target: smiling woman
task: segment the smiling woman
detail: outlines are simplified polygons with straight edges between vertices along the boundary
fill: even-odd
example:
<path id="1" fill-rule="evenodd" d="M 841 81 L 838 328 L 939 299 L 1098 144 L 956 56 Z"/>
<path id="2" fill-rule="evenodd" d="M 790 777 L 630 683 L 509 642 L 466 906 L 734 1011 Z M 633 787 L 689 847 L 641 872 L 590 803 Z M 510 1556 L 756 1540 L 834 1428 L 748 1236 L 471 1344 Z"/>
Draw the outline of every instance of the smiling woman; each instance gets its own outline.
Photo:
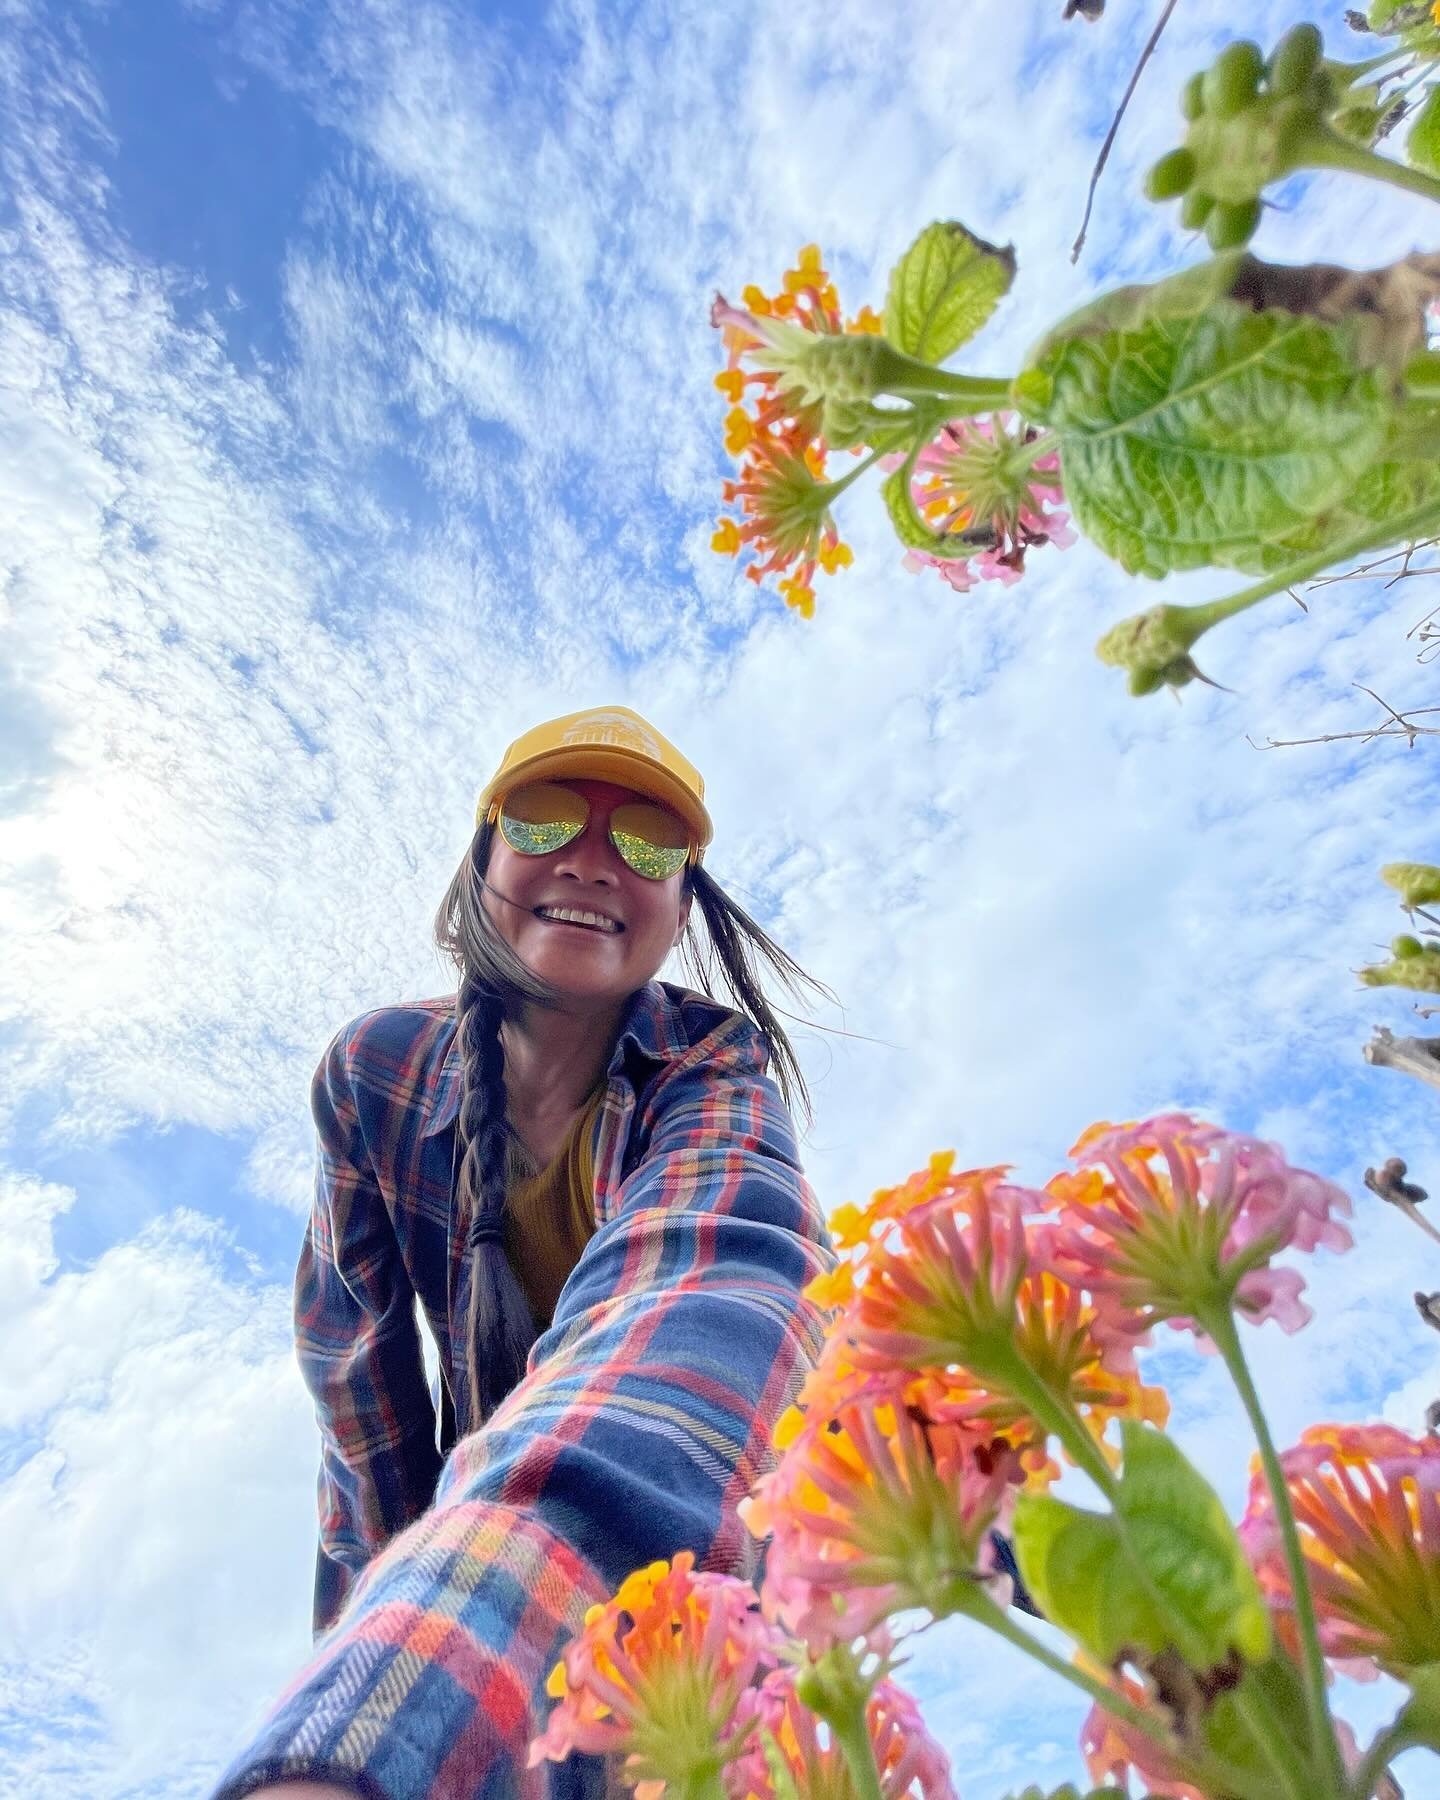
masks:
<path id="1" fill-rule="evenodd" d="M 626 708 L 610 708 L 544 723 L 514 742 L 479 800 L 476 833 L 441 905 L 436 935 L 460 973 L 457 996 L 370 1012 L 336 1037 L 313 1084 L 321 1169 L 296 1281 L 296 1343 L 322 1435 L 315 1655 L 220 1785 L 222 1797 L 357 1792 L 390 1800 L 600 1788 L 598 1762 L 525 1772 L 525 1752 L 545 1713 L 544 1682 L 565 1639 L 630 1569 L 689 1549 L 703 1568 L 748 1574 L 756 1552 L 735 1508 L 772 1459 L 772 1429 L 815 1360 L 823 1322 L 801 1290 L 831 1260 L 821 1215 L 798 1161 L 788 1102 L 805 1091 L 794 1055 L 756 975 L 761 961 L 789 987 L 816 986 L 716 884 L 701 863 L 712 833 L 699 774 L 659 733 Z M 686 946 L 704 994 L 656 980 L 668 953 Z M 428 1390 L 415 1311 L 417 1299 L 440 1352 L 437 1391 Z M 736 1012 L 712 996 L 717 975 Z"/>

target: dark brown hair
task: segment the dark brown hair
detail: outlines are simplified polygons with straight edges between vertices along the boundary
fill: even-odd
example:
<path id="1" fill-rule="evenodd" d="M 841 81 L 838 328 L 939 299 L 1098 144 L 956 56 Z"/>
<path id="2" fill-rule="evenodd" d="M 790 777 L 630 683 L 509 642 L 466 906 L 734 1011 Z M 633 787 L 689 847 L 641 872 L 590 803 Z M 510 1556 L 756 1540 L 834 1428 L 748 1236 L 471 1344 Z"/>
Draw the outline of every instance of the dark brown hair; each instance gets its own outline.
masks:
<path id="1" fill-rule="evenodd" d="M 456 1011 L 463 1089 L 457 1123 L 457 1182 L 452 1201 L 466 1225 L 472 1284 L 466 1327 L 469 1406 L 456 1397 L 458 1431 L 475 1430 L 519 1379 L 537 1332 L 526 1298 L 506 1254 L 503 1239 L 508 1151 L 501 1024 L 506 1015 L 524 1002 L 554 1007 L 557 995 L 527 967 L 493 925 L 482 903 L 494 827 L 481 823 L 443 898 L 435 922 L 435 941 L 459 971 Z M 699 989 L 712 998 L 725 998 L 756 1025 L 768 1042 L 775 1075 L 787 1104 L 810 1116 L 808 1091 L 792 1046 L 764 992 L 758 968 L 762 962 L 794 998 L 810 994 L 833 999 L 698 864 L 687 867 L 684 890 L 693 903 L 679 950 Z"/>

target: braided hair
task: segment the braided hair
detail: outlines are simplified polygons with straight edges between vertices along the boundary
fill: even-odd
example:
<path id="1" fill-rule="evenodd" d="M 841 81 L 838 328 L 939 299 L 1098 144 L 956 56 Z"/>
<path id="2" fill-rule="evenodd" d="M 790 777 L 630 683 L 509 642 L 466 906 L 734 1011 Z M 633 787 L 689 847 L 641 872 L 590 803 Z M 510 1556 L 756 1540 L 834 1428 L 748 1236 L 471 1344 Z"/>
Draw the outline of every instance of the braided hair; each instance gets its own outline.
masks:
<path id="1" fill-rule="evenodd" d="M 458 1433 L 476 1430 L 523 1375 L 538 1329 L 505 1250 L 504 1225 L 510 1152 L 501 1025 L 525 1003 L 557 1007 L 559 995 L 530 971 L 493 924 L 482 903 L 494 828 L 482 820 L 443 898 L 435 923 L 435 941 L 459 971 L 456 1016 L 463 1079 L 457 1124 L 457 1180 L 452 1202 L 466 1231 L 465 1259 L 472 1270 L 465 1326 L 468 1396 L 456 1401 Z M 789 1106 L 799 1101 L 809 1116 L 809 1098 L 795 1053 L 763 990 L 755 962 L 762 960 L 792 996 L 802 997 L 802 990 L 833 1000 L 829 990 L 805 973 L 698 864 L 687 867 L 684 893 L 694 901 L 682 943 L 682 958 L 702 992 L 714 999 L 717 983 L 767 1039 L 781 1092 Z M 697 915 L 705 924 L 707 943 L 696 932 Z"/>
<path id="2" fill-rule="evenodd" d="M 493 829 L 487 822 L 476 833 L 437 917 L 437 939 L 458 965 L 460 976 L 456 1005 L 457 1037 L 461 1055 L 461 1097 L 456 1129 L 457 1184 L 452 1201 L 465 1228 L 465 1261 L 471 1270 L 465 1336 L 468 1395 L 457 1401 L 457 1429 L 462 1433 L 479 1427 L 523 1374 L 528 1353 L 537 1335 L 536 1323 L 505 1249 L 504 1232 L 509 1144 L 501 1026 L 508 1012 L 524 1001 L 554 1006 L 554 993 L 529 970 L 493 926 L 481 903 Z"/>

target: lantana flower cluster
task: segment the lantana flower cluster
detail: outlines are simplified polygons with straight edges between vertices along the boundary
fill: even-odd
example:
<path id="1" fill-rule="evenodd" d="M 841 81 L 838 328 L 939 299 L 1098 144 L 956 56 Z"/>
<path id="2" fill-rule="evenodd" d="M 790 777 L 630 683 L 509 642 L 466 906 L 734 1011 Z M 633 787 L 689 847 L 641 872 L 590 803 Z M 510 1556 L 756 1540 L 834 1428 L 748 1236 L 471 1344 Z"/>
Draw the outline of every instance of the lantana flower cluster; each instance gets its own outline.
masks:
<path id="1" fill-rule="evenodd" d="M 911 571 L 933 566 L 955 591 L 967 591 L 977 580 L 1018 581 L 1028 552 L 1047 543 L 1062 548 L 1076 541 L 1061 499 L 1059 451 L 1009 412 L 948 418 L 913 405 L 928 372 L 883 340 L 884 320 L 868 305 L 847 321 L 817 244 L 804 247 L 775 295 L 747 285 L 740 307 L 717 295 L 710 320 L 721 331 L 727 364 L 714 383 L 731 404 L 724 423 L 724 450 L 741 461 L 740 474 L 722 485 L 727 511 L 718 521 L 710 546 L 723 555 L 749 554 L 746 576 L 757 583 L 774 574 L 787 605 L 813 618 L 816 567 L 830 574 L 853 563 L 852 549 L 840 539 L 832 508 L 842 490 L 873 461 L 891 472 L 905 468 L 912 516 L 925 542 L 910 545 L 902 560 Z M 873 354 L 829 355 L 823 365 L 816 353 L 821 343 L 849 336 L 870 338 Z M 838 448 L 870 454 L 846 476 L 829 480 L 826 467 L 839 439 Z M 905 382 L 919 379 L 921 386 L 905 407 L 875 405 L 877 393 L 910 393 Z M 928 371 L 943 389 L 943 372 Z"/>
<path id="2" fill-rule="evenodd" d="M 948 1800 L 946 1761 L 895 1678 L 912 1626 L 959 1613 L 1018 1642 L 1002 1536 L 1070 1461 L 1121 1509 L 1133 1434 L 1163 1429 L 1169 1400 L 1141 1377 L 1139 1357 L 1162 1322 L 1233 1358 L 1235 1320 L 1296 1330 L 1308 1319 L 1298 1270 L 1275 1265 L 1281 1252 L 1349 1248 L 1349 1200 L 1339 1187 L 1289 1163 L 1277 1147 L 1175 1112 L 1132 1124 L 1092 1126 L 1072 1150 L 1070 1166 L 1038 1189 L 1017 1185 L 1003 1166 L 957 1170 L 951 1153 L 832 1218 L 838 1261 L 808 1291 L 833 1317 L 821 1359 L 776 1430 L 776 1462 L 741 1508 L 748 1527 L 768 1544 L 761 1587 L 695 1570 L 687 1552 L 638 1574 L 590 1618 L 554 1675 L 557 1709 L 531 1761 L 582 1750 L 617 1753 L 642 1800 L 672 1788 L 686 1800 L 875 1800 Z M 1081 1654 L 1069 1673 L 1096 1701 L 1081 1740 L 1095 1782 L 1143 1779 L 1150 1792 L 1195 1800 L 1267 1794 L 1277 1753 L 1307 1791 L 1342 1798 L 1360 1750 L 1325 1701 L 1323 1669 L 1413 1679 L 1440 1661 L 1440 1441 L 1378 1426 L 1318 1426 L 1256 1478 L 1238 1537 L 1199 1504 L 1271 1611 L 1267 1673 L 1252 1673 L 1234 1642 L 1211 1664 L 1187 1664 L 1172 1644 L 1145 1640 L 1157 1614 L 1137 1613 L 1139 1641 L 1112 1667 L 1089 1656 L 1084 1628 L 1061 1615 Z M 1261 1765 L 1251 1781 L 1233 1720 L 1259 1707 Z M 1251 1696 L 1220 1733 L 1220 1749 L 1205 1737 L 1206 1719 L 1237 1690 Z M 1145 1578 L 1162 1620 L 1176 1573 L 1160 1562 Z M 1288 1521 L 1303 1559 L 1305 1608 L 1297 1604 Z M 1318 1689 L 1306 1689 L 1307 1632 L 1314 1645 Z M 1019 1568 L 1064 1598 L 1060 1575 Z M 1297 1737 L 1282 1754 L 1269 1740 L 1277 1730 Z"/>
<path id="3" fill-rule="evenodd" d="M 1067 512 L 1053 503 L 1062 495 L 1059 450 L 1033 453 L 1041 434 L 1005 412 L 986 419 L 952 419 L 917 455 L 910 483 L 915 507 L 935 531 L 942 547 L 935 552 L 913 547 L 903 557 L 904 566 L 913 573 L 932 567 L 956 592 L 967 592 L 981 579 L 1012 586 L 1022 578 L 1027 553 L 1047 544 L 1062 550 L 1077 540 Z M 888 457 L 881 464 L 900 466 Z"/>
<path id="4" fill-rule="evenodd" d="M 723 485 L 724 502 L 735 509 L 719 519 L 710 547 L 725 556 L 748 552 L 747 578 L 757 583 L 775 573 L 786 605 L 812 618 L 816 567 L 830 575 L 854 562 L 852 549 L 841 541 L 830 507 L 826 470 L 829 453 L 822 430 L 821 408 L 786 381 L 784 369 L 763 352 L 797 332 L 827 335 L 879 333 L 881 321 L 868 305 L 848 321 L 842 316 L 837 289 L 822 263 L 819 245 L 805 245 L 773 296 L 755 285 L 745 287 L 741 309 L 716 296 L 711 322 L 721 330 L 728 363 L 714 384 L 730 402 L 724 429 L 725 450 L 741 461 L 739 475 Z"/>

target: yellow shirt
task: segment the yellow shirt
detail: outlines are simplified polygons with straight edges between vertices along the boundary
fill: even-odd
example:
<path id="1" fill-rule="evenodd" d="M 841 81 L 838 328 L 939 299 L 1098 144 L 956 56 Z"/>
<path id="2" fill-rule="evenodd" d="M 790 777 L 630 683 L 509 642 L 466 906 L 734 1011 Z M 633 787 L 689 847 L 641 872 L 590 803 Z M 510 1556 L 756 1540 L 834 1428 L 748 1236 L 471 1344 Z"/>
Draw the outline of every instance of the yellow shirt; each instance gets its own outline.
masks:
<path id="1" fill-rule="evenodd" d="M 524 1291 L 538 1329 L 548 1327 L 561 1290 L 596 1228 L 594 1205 L 594 1126 L 606 1088 L 602 1081 L 582 1107 L 554 1159 L 540 1169 L 511 1133 L 504 1240 L 508 1256 Z"/>

